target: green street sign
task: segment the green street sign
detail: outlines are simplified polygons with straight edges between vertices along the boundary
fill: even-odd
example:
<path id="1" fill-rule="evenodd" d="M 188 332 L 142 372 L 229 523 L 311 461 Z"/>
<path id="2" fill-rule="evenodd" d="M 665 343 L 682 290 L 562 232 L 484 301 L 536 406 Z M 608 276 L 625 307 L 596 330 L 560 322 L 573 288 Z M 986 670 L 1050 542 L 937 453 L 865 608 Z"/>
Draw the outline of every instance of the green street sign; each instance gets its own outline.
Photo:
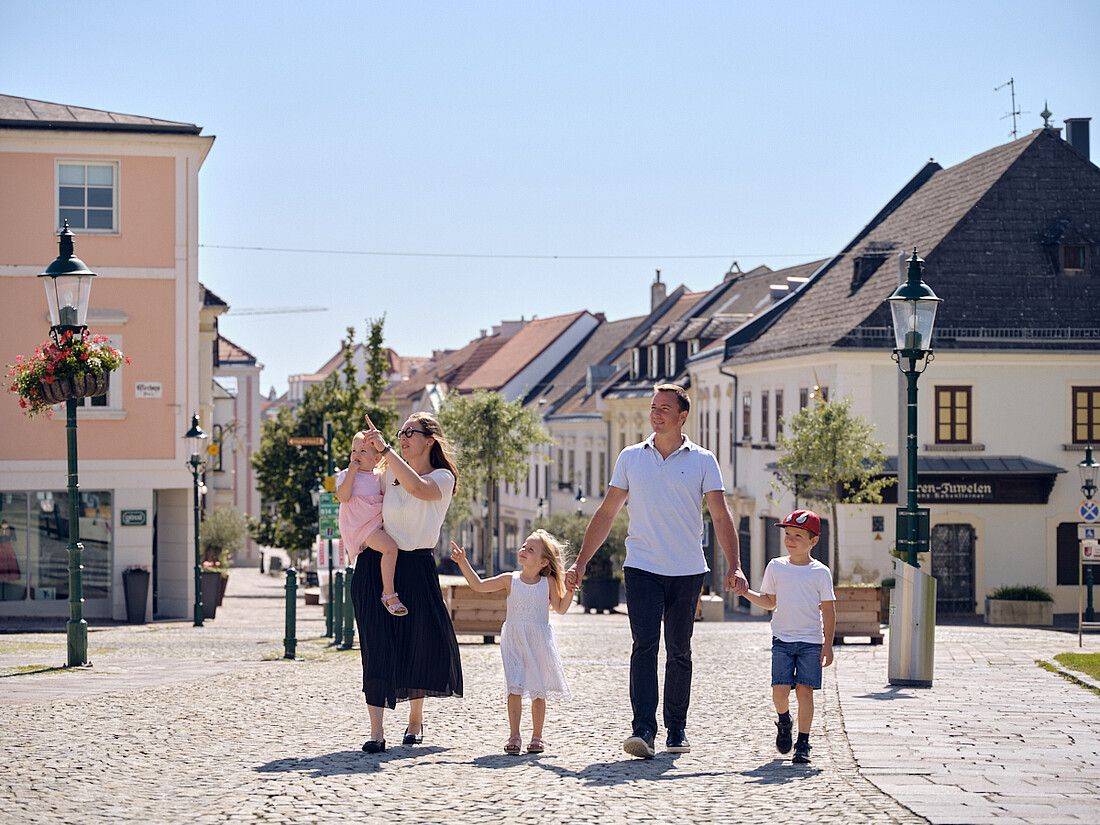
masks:
<path id="1" fill-rule="evenodd" d="M 318 509 L 319 535 L 324 539 L 341 538 L 339 531 L 338 520 L 340 504 L 335 498 L 334 494 L 325 492 L 320 494 Z"/>

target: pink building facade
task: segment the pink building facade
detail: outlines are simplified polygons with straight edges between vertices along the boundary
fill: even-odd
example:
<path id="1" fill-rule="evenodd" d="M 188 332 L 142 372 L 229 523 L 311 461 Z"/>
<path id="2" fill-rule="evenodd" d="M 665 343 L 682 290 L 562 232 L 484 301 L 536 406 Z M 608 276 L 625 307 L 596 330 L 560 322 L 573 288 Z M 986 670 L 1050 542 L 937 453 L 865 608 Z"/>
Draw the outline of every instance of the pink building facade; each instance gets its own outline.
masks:
<path id="1" fill-rule="evenodd" d="M 49 317 L 40 274 L 58 253 L 56 236 L 64 219 L 75 233 L 75 252 L 94 273 L 88 318 L 90 331 L 107 336 L 132 360 L 112 375 L 110 393 L 101 399 L 85 399 L 78 413 L 79 482 L 86 618 L 126 619 L 121 576 L 126 566 L 143 565 L 154 573 L 147 616 L 187 618 L 193 602 L 192 476 L 185 466 L 188 451 L 183 437 L 196 410 L 205 429 L 211 427 L 210 381 L 200 377 L 200 287 L 198 279 L 198 174 L 214 140 L 193 125 L 0 96 L 0 304 L 7 309 L 0 339 L 0 365 L 13 364 L 19 355 L 28 356 L 49 337 Z M 6 386 L 0 405 L 0 517 L 7 522 L 14 565 L 0 581 L 0 616 L 63 616 L 68 614 L 67 541 L 67 456 L 63 406 L 51 417 L 26 418 Z"/>

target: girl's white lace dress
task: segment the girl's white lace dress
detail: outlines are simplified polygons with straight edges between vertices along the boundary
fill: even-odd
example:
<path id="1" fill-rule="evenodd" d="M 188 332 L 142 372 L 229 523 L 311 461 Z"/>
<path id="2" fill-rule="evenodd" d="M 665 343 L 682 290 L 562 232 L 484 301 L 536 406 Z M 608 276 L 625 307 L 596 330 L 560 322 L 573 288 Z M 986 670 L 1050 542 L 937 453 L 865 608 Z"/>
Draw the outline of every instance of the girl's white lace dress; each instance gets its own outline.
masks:
<path id="1" fill-rule="evenodd" d="M 512 574 L 512 586 L 507 601 L 507 617 L 501 632 L 501 648 L 508 694 L 520 694 L 526 699 L 570 699 L 571 695 L 564 674 L 554 632 L 549 623 L 549 579 L 542 576 L 536 584 L 530 585 L 522 582 L 519 571 Z"/>

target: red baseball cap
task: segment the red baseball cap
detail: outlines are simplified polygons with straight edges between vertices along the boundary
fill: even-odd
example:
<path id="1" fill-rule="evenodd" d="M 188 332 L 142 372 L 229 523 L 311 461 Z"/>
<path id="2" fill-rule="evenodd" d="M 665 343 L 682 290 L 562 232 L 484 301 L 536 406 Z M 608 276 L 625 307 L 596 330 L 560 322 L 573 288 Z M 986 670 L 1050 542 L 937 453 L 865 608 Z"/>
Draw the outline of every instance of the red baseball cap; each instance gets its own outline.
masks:
<path id="1" fill-rule="evenodd" d="M 809 510 L 796 510 L 788 515 L 782 522 L 778 522 L 773 526 L 792 526 L 807 530 L 816 535 L 820 535 L 820 520 L 817 514 Z"/>

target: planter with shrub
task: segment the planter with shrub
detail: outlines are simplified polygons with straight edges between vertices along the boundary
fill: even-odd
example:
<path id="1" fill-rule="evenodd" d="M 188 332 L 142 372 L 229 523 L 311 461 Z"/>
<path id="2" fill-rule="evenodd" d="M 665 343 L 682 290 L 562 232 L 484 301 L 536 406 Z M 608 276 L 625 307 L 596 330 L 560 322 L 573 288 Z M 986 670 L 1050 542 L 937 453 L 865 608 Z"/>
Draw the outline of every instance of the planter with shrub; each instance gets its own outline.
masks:
<path id="1" fill-rule="evenodd" d="M 992 625 L 1053 626 L 1054 597 L 1044 588 L 1032 585 L 1001 586 L 987 596 L 985 610 L 985 623 Z"/>

